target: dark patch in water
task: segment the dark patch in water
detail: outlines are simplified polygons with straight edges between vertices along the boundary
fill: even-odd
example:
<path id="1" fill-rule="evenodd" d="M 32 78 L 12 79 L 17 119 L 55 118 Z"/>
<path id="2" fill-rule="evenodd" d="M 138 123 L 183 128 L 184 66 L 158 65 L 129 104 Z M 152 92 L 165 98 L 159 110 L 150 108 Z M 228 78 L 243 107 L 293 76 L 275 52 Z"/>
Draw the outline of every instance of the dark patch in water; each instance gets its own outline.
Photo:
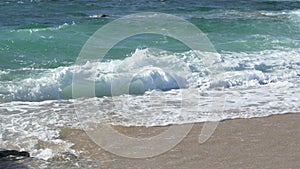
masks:
<path id="1" fill-rule="evenodd" d="M 269 72 L 271 68 L 271 66 L 269 66 L 263 63 L 259 64 L 258 64 L 254 66 L 255 69 L 263 72 Z"/>

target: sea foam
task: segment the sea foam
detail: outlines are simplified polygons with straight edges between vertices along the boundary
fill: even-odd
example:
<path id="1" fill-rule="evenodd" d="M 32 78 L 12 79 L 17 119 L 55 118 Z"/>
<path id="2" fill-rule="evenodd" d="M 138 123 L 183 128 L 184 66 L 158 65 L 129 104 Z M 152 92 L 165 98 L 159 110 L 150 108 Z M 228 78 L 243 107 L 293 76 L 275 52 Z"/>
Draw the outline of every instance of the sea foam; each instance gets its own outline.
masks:
<path id="1" fill-rule="evenodd" d="M 31 101 L 61 99 L 72 99 L 72 85 L 74 73 L 79 74 L 95 83 L 96 97 L 108 96 L 112 95 L 111 90 L 117 89 L 117 83 L 122 82 L 126 83 L 128 90 L 121 91 L 116 95 L 127 94 L 142 94 L 147 91 L 154 90 L 168 91 L 174 89 L 193 87 L 204 88 L 212 88 L 221 86 L 228 88 L 238 86 L 244 87 L 251 85 L 257 86 L 288 80 L 299 76 L 299 51 L 290 51 L 268 50 L 259 52 L 247 53 L 223 52 L 221 55 L 222 59 L 221 66 L 224 69 L 217 73 L 223 78 L 212 82 L 209 72 L 205 66 L 200 54 L 196 51 L 190 51 L 182 53 L 173 53 L 155 50 L 146 48 L 148 49 L 138 49 L 129 57 L 123 60 L 114 60 L 103 62 L 99 61 L 95 62 L 88 62 L 83 65 L 77 65 L 44 70 L 27 78 L 3 82 L 0 86 L 0 92 L 3 101 L 10 101 L 14 100 L 27 101 Z"/>

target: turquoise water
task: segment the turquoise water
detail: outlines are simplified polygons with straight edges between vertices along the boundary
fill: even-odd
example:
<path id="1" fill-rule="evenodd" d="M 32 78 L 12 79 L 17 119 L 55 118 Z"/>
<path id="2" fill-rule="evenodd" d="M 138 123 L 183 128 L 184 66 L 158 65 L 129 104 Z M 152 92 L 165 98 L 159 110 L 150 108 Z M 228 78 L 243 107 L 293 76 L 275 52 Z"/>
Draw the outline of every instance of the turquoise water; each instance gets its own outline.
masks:
<path id="1" fill-rule="evenodd" d="M 144 0 L 138 1 L 127 0 L 123 1 L 54 1 L 32 0 L 14 1 L 0 1 L 0 112 L 2 126 L 0 141 L 6 147 L 18 147 L 30 151 L 33 156 L 42 159 L 49 160 L 62 153 L 61 149 L 39 148 L 28 143 L 28 139 L 36 145 L 40 140 L 54 144 L 58 139 L 60 127 L 79 128 L 79 121 L 74 113 L 71 88 L 74 72 L 77 67 L 75 63 L 83 46 L 93 33 L 106 24 L 127 15 L 142 12 L 160 12 L 174 15 L 190 22 L 200 29 L 209 39 L 219 54 L 220 64 L 224 70 L 218 74 L 223 78 L 217 81 L 211 81 L 198 51 L 191 50 L 178 40 L 162 35 L 144 34 L 131 37 L 119 43 L 100 61 L 89 62 L 84 65 L 87 71 L 96 72 L 96 98 L 86 98 L 86 102 L 100 101 L 102 106 L 97 115 L 99 121 L 108 121 L 112 124 L 130 126 L 153 126 L 222 120 L 232 118 L 244 118 L 259 117 L 290 112 L 299 112 L 300 80 L 300 1 L 241 0 L 237 1 L 226 0 L 216 1 L 206 0 L 198 2 L 190 0 L 184 1 L 148 1 Z M 136 83 L 132 83 L 132 93 L 111 98 L 111 86 L 116 74 L 124 72 L 129 73 Z M 211 104 L 210 93 L 218 91 L 220 87 L 224 89 L 225 105 L 223 114 L 206 113 L 211 109 L 204 106 Z M 168 73 L 156 68 L 157 65 L 182 68 L 181 63 L 188 67 L 192 77 L 186 79 L 178 74 L 182 80 L 183 85 L 179 85 Z M 184 92 L 190 92 L 188 97 L 189 107 L 185 112 L 178 112 L 178 100 L 182 95 L 179 88 Z M 71 143 L 63 139 L 58 146 L 65 151 L 78 155 L 71 147 Z M 100 18 L 96 16 L 101 13 L 105 13 L 109 17 Z M 171 104 L 166 110 L 159 106 Z M 127 103 L 119 108 L 115 103 Z M 158 63 L 157 57 L 161 58 Z M 147 100 L 152 97 L 156 99 Z M 92 115 L 87 113 L 87 117 Z"/>
<path id="2" fill-rule="evenodd" d="M 158 1 L 148 2 L 122 1 L 118 2 L 110 1 L 99 3 L 95 1 L 81 2 L 73 2 L 23 1 L 1 2 L 1 27 L 0 36 L 1 40 L 0 91 L 3 101 L 10 100 L 25 100 L 32 101 L 37 100 L 58 99 L 60 94 L 46 98 L 39 96 L 31 98 L 27 98 L 23 95 L 30 92 L 23 86 L 19 86 L 15 83 L 30 77 L 37 78 L 47 70 L 65 66 L 71 66 L 75 61 L 82 47 L 91 35 L 102 26 L 120 17 L 138 12 L 164 12 L 178 16 L 192 23 L 205 33 L 220 54 L 228 52 L 247 53 L 263 52 L 268 50 L 291 51 L 299 52 L 299 30 L 299 1 L 243 1 L 237 2 L 233 1 L 203 2 Z M 108 54 L 107 59 L 123 59 L 139 48 L 162 48 L 169 51 L 180 52 L 187 50 L 175 40 L 161 36 L 140 36 L 127 41 L 123 44 L 117 46 Z M 106 18 L 95 18 L 98 13 L 105 13 L 110 16 Z M 8 96 L 7 90 L 21 93 L 14 96 Z M 266 56 L 262 55 L 256 57 L 261 58 Z M 56 89 L 64 87 L 63 84 Z"/>

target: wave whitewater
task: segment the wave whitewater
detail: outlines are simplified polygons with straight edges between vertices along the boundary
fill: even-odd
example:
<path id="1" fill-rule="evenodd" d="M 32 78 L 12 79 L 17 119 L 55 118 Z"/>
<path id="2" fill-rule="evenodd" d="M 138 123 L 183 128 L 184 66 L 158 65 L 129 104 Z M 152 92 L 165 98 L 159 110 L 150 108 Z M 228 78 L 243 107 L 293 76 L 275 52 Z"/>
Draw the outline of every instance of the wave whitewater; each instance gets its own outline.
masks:
<path id="1" fill-rule="evenodd" d="M 0 85 L 0 92 L 1 100 L 6 101 L 18 100 L 23 101 L 31 101 L 63 99 L 68 99 L 72 98 L 72 83 L 74 71 L 79 72 L 95 81 L 96 97 L 111 96 L 111 86 L 118 82 L 127 81 L 128 85 L 129 91 L 124 91 L 118 94 L 141 94 L 151 90 L 156 90 L 167 91 L 173 89 L 186 88 L 191 87 L 204 88 L 208 86 L 212 88 L 219 86 L 227 88 L 231 87 L 255 85 L 262 85 L 284 81 L 293 78 L 299 77 L 299 68 L 300 64 L 298 51 L 287 51 L 267 50 L 262 52 L 246 53 L 223 52 L 221 56 L 223 61 L 221 63 L 224 70 L 222 80 L 211 82 L 208 76 L 207 70 L 201 61 L 201 57 L 197 51 L 190 51 L 182 53 L 171 53 L 145 48 L 147 49 L 138 49 L 129 57 L 124 60 L 113 60 L 105 62 L 88 62 L 82 66 L 78 66 L 60 67 L 52 69 L 48 69 L 32 75 L 28 78 L 9 81 L 2 81 Z M 5 71 L 1 71 L 0 77 L 9 76 L 14 72 Z M 190 73 L 190 78 L 186 75 Z"/>

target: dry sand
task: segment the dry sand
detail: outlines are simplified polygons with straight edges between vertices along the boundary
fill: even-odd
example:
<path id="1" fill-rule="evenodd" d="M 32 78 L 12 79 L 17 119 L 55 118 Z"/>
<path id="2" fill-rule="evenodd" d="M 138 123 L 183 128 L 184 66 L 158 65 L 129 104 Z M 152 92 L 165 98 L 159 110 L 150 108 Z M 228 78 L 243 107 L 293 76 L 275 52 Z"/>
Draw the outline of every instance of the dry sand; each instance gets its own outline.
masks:
<path id="1" fill-rule="evenodd" d="M 300 168 L 300 114 L 286 114 L 284 115 L 274 115 L 269 117 L 248 119 L 237 119 L 220 122 L 218 127 L 215 132 L 209 140 L 202 144 L 198 143 L 199 134 L 203 125 L 202 123 L 195 124 L 191 131 L 184 140 L 171 150 L 165 153 L 155 157 L 144 159 L 131 159 L 117 156 L 103 150 L 87 138 L 86 134 L 79 130 L 66 134 L 66 139 L 81 143 L 74 146 L 75 149 L 82 150 L 90 150 L 88 154 L 82 153 L 98 162 L 98 168 L 296 168 Z M 136 136 L 143 136 L 151 130 L 151 128 L 144 129 L 137 127 L 131 127 L 129 128 L 118 128 L 119 131 Z M 151 132 L 151 134 L 164 129 L 160 128 L 153 129 L 155 132 Z"/>

